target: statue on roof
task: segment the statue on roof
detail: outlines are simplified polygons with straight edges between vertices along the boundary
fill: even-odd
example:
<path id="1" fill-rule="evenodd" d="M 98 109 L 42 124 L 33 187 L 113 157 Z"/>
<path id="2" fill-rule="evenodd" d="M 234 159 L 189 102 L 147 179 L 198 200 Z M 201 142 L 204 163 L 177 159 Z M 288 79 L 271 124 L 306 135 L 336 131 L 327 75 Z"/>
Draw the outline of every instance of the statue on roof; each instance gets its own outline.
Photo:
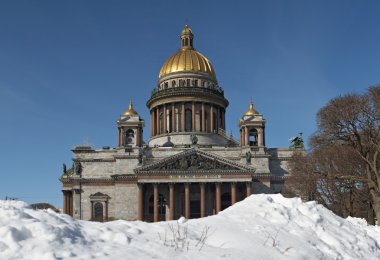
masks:
<path id="1" fill-rule="evenodd" d="M 140 147 L 138 151 L 138 163 L 141 165 L 143 161 L 143 155 L 144 153 L 142 148 Z"/>
<path id="2" fill-rule="evenodd" d="M 74 170 L 74 174 L 76 175 L 80 175 L 82 171 L 82 166 L 80 162 L 74 162 L 73 168 Z"/>
<path id="3" fill-rule="evenodd" d="M 192 145 L 197 145 L 198 139 L 196 135 L 195 134 L 191 134 L 190 138 L 191 138 Z"/>
<path id="4" fill-rule="evenodd" d="M 250 151 L 247 151 L 245 155 L 246 159 L 246 163 L 248 164 L 252 163 L 251 162 L 252 155 Z"/>
<path id="5" fill-rule="evenodd" d="M 304 141 L 302 135 L 304 133 L 300 132 L 299 135 L 300 136 L 293 137 L 289 139 L 291 143 L 290 148 L 293 149 L 304 149 Z"/>

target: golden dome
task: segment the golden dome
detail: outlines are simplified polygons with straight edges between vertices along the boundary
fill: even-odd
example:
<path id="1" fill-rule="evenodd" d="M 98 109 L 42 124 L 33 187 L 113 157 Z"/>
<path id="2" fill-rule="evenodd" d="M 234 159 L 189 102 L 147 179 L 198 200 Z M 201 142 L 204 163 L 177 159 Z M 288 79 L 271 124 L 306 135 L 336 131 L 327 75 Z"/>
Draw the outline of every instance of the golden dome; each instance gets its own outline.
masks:
<path id="1" fill-rule="evenodd" d="M 249 116 L 254 115 L 258 115 L 259 113 L 253 108 L 253 104 L 251 99 L 249 108 L 244 115 Z"/>
<path id="2" fill-rule="evenodd" d="M 209 75 L 216 80 L 215 72 L 209 60 L 204 56 L 193 48 L 193 34 L 191 29 L 186 25 L 181 34 L 181 49 L 173 55 L 167 59 L 161 68 L 159 75 L 159 79 L 169 74 L 177 72 L 185 72 L 204 73 Z"/>
<path id="3" fill-rule="evenodd" d="M 128 110 L 123 113 L 123 116 L 137 116 L 138 114 L 133 108 L 132 100 L 131 98 Z"/>
<path id="4" fill-rule="evenodd" d="M 182 49 L 176 53 L 169 58 L 163 65 L 161 69 L 159 75 L 159 79 L 171 73 L 178 72 L 193 72 L 198 73 L 196 72 L 204 73 L 208 74 L 214 78 L 215 78 L 215 72 L 209 60 L 200 53 L 194 50 L 190 49 Z"/>

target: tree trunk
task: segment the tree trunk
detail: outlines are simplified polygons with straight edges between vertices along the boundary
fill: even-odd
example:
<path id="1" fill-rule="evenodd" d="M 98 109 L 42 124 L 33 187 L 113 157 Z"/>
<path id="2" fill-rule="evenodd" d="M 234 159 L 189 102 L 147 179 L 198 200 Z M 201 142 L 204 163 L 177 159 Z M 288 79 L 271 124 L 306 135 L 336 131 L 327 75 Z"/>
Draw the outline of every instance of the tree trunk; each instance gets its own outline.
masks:
<path id="1" fill-rule="evenodd" d="M 371 204 L 372 203 L 368 203 L 367 216 L 367 220 L 368 224 L 373 225 L 375 225 L 374 213 L 373 208 Z"/>
<path id="2" fill-rule="evenodd" d="M 376 224 L 379 225 L 380 225 L 380 194 L 376 191 L 373 189 L 371 189 L 370 192 L 372 199 L 372 204 L 373 210 L 375 214 L 376 218 Z"/>

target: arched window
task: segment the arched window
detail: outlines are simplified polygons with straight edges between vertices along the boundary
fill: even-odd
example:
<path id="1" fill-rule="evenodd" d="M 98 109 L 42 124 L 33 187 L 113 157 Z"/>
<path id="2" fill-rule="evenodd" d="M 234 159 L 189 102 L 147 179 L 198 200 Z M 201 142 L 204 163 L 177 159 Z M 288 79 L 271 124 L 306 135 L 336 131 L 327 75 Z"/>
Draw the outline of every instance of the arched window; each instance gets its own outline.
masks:
<path id="1" fill-rule="evenodd" d="M 185 45 L 188 46 L 188 38 L 186 38 L 185 41 Z"/>
<path id="2" fill-rule="evenodd" d="M 167 128 L 169 132 L 174 132 L 173 126 L 174 127 L 172 123 L 174 122 L 172 122 L 173 114 L 171 108 L 167 114 L 167 124 L 168 124 Z"/>
<path id="3" fill-rule="evenodd" d="M 125 137 L 125 142 L 126 146 L 128 144 L 132 144 L 134 136 L 134 131 L 132 129 L 128 129 L 125 133 L 126 139 Z"/>
<path id="4" fill-rule="evenodd" d="M 204 122 L 205 120 L 205 129 L 202 130 L 205 132 L 210 132 L 210 124 L 209 115 L 207 111 L 204 112 L 205 117 Z"/>
<path id="5" fill-rule="evenodd" d="M 217 132 L 218 128 L 217 130 L 217 115 L 214 111 L 213 113 L 213 128 L 212 130 L 211 128 L 212 132 Z"/>
<path id="6" fill-rule="evenodd" d="M 249 145 L 252 146 L 257 146 L 258 144 L 258 133 L 257 129 L 253 128 L 252 127 L 249 131 Z"/>
<path id="7" fill-rule="evenodd" d="M 192 110 L 190 109 L 185 109 L 185 131 L 188 132 L 192 131 Z"/>
<path id="8" fill-rule="evenodd" d="M 96 221 L 107 221 L 108 219 L 108 201 L 110 198 L 108 195 L 100 192 L 96 192 L 95 194 L 91 194 L 90 196 L 91 206 L 91 220 Z"/>
<path id="9" fill-rule="evenodd" d="M 176 87 L 176 81 L 174 80 L 172 80 L 172 86 L 173 88 Z"/>
<path id="10" fill-rule="evenodd" d="M 159 116 L 160 124 L 159 122 L 160 126 L 160 132 L 161 134 L 164 133 L 164 117 L 162 112 L 161 111 Z"/>
<path id="11" fill-rule="evenodd" d="M 97 203 L 94 203 L 93 209 L 93 213 L 94 219 L 93 220 L 102 222 L 103 220 L 103 204 L 100 202 L 95 202 Z"/>

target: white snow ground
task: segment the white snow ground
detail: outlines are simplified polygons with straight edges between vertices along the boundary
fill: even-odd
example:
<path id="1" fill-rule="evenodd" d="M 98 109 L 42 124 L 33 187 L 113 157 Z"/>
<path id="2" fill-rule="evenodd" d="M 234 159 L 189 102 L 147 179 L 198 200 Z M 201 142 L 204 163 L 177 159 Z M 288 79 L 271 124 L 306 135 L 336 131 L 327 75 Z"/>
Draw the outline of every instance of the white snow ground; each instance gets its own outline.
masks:
<path id="1" fill-rule="evenodd" d="M 66 215 L 57 214 L 50 210 L 32 210 L 26 203 L 18 201 L 0 201 L 0 259 L 160 259 L 273 259 L 380 259 L 380 228 L 367 225 L 364 220 L 352 218 L 342 219 L 315 202 L 302 203 L 298 198 L 288 199 L 278 195 L 253 195 L 248 198 L 223 211 L 218 215 L 200 219 L 153 223 L 118 221 L 99 223 L 75 220 Z M 174 236 L 178 238 L 177 242 L 174 241 Z"/>

